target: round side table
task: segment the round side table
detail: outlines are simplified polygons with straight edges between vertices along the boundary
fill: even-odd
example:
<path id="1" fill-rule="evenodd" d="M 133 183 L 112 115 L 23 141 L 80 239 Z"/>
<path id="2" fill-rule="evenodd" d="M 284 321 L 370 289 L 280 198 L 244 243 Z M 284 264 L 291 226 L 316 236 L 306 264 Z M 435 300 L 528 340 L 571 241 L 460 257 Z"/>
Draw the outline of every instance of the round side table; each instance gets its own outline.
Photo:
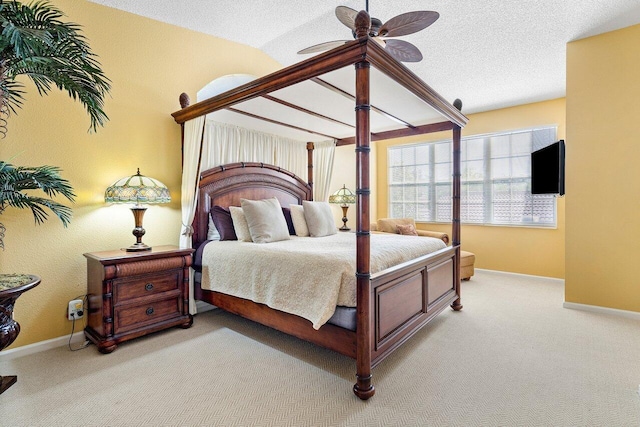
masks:
<path id="1" fill-rule="evenodd" d="M 1 351 L 15 341 L 20 331 L 20 326 L 13 318 L 13 308 L 17 299 L 23 293 L 31 289 L 39 284 L 41 280 L 38 276 L 32 275 L 0 274 L 0 351 Z M 17 376 L 0 376 L 0 395 L 17 381 Z"/>

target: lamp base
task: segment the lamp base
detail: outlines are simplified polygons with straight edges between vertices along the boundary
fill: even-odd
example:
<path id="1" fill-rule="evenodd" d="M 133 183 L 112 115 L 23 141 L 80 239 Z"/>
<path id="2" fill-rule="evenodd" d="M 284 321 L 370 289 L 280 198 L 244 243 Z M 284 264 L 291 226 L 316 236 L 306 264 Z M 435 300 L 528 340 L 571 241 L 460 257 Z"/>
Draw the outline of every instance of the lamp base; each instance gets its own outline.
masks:
<path id="1" fill-rule="evenodd" d="M 348 205 L 342 205 L 341 208 L 342 208 L 343 216 L 342 220 L 343 222 L 343 226 L 339 228 L 339 231 L 348 231 L 352 230 L 347 226 L 347 217 Z"/>
<path id="2" fill-rule="evenodd" d="M 146 251 L 151 250 L 151 247 L 146 245 L 142 241 L 142 237 L 145 233 L 145 230 L 142 225 L 143 221 L 143 217 L 145 212 L 147 208 L 141 205 L 137 205 L 130 208 L 134 216 L 135 223 L 135 227 L 132 233 L 136 238 L 136 243 L 125 249 L 125 251 L 130 252 Z"/>
<path id="3" fill-rule="evenodd" d="M 131 246 L 124 249 L 125 251 L 129 252 L 148 251 L 152 249 L 151 247 L 141 242 L 131 245 Z"/>

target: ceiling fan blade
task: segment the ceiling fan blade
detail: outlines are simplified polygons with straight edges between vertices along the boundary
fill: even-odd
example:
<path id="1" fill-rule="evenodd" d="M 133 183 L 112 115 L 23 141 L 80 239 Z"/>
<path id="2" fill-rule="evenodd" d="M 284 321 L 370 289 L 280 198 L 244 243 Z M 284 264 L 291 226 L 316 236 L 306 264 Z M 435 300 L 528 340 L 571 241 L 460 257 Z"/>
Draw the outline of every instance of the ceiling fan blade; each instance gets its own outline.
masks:
<path id="1" fill-rule="evenodd" d="M 422 61 L 423 57 L 421 53 L 417 47 L 410 43 L 403 40 L 385 40 L 385 50 L 390 54 L 396 59 L 402 62 L 417 62 Z"/>
<path id="2" fill-rule="evenodd" d="M 387 37 L 396 37 L 411 34 L 426 28 L 435 22 L 439 17 L 439 13 L 434 11 L 415 11 L 402 14 L 390 19 L 380 28 L 379 35 Z"/>
<path id="3" fill-rule="evenodd" d="M 358 13 L 358 11 L 345 6 L 338 6 L 335 10 L 335 14 L 339 21 L 353 31 L 355 30 L 355 19 Z"/>
<path id="4" fill-rule="evenodd" d="M 307 48 L 300 50 L 297 54 L 306 54 L 325 51 L 342 45 L 350 41 L 344 40 L 339 40 L 335 41 L 326 42 L 311 46 Z"/>

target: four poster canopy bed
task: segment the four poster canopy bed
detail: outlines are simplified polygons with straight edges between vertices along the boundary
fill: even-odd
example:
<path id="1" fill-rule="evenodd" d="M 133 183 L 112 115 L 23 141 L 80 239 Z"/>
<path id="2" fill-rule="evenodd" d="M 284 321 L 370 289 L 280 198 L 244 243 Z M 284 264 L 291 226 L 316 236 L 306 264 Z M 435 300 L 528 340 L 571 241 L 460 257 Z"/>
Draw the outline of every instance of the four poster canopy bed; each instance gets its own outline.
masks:
<path id="1" fill-rule="evenodd" d="M 193 134 L 189 128 L 203 128 L 203 116 L 218 114 L 218 120 L 237 118 L 261 121 L 274 133 L 276 129 L 305 135 L 308 154 L 308 176 L 303 179 L 279 167 L 264 163 L 238 162 L 201 170 L 200 159 L 191 174 L 183 173 L 183 225 L 193 223 L 192 228 L 186 227 L 185 234 L 191 234 L 193 248 L 200 249 L 206 240 L 212 211 L 235 206 L 249 206 L 247 200 L 261 202 L 273 197 L 282 209 L 302 205 L 306 216 L 313 200 L 313 141 L 330 137 L 339 145 L 356 144 L 356 232 L 323 237 L 305 237 L 264 244 L 241 242 L 214 242 L 203 249 L 202 272 L 192 284 L 194 297 L 228 311 L 354 358 L 357 366 L 354 393 L 363 401 L 374 394 L 371 369 L 448 306 L 460 311 L 460 130 L 468 120 L 460 111 L 461 102 L 450 104 L 409 70 L 390 56 L 381 46 L 367 35 L 370 24 L 368 13 L 361 11 L 356 18 L 357 39 L 342 46 L 192 105 L 183 93 L 181 99 L 182 109 L 172 115 L 183 128 L 183 155 L 192 159 L 202 154 L 202 132 Z M 452 246 L 438 246 L 388 265 L 378 262 L 391 256 L 377 250 L 397 244 L 370 232 L 370 141 L 451 130 L 453 134 Z M 338 238 L 341 249 L 351 247 L 352 269 L 344 266 L 343 283 L 333 288 L 333 305 L 345 305 L 352 321 L 341 322 L 331 308 L 314 317 L 301 314 L 300 308 L 284 309 L 270 297 L 278 293 L 314 293 L 317 288 L 329 288 L 328 280 L 303 286 L 300 276 L 313 266 L 303 267 L 302 273 L 293 267 L 304 262 L 323 263 L 313 252 L 296 259 L 288 245 L 297 245 L 300 239 L 313 239 L 312 246 L 319 247 L 323 241 Z M 234 260 L 233 256 L 251 247 L 273 255 L 274 262 L 258 260 L 258 255 L 249 255 L 249 262 L 244 258 L 242 272 L 229 273 L 254 289 L 259 281 L 292 282 L 295 286 L 267 292 L 268 296 L 254 300 L 225 287 L 211 288 L 206 282 L 215 281 Z M 411 102 L 413 117 L 400 119 L 393 112 L 393 106 Z M 318 90 L 336 98 L 312 109 Z M 336 293 L 351 292 L 352 307 L 336 302 Z M 185 193 L 190 193 L 194 199 L 192 215 L 184 215 Z M 288 268 L 276 267 L 276 258 L 283 259 Z M 349 292 L 341 288 L 350 278 L 353 284 Z M 403 242 L 428 239 L 402 236 Z M 281 275 L 283 270 L 292 270 L 289 279 Z M 248 264 L 257 264 L 257 271 L 249 272 Z M 343 110 L 348 116 L 335 118 Z M 280 108 L 288 111 L 276 117 Z M 214 254 L 213 246 L 223 248 Z M 211 259 L 212 265 L 207 266 L 206 259 Z"/>

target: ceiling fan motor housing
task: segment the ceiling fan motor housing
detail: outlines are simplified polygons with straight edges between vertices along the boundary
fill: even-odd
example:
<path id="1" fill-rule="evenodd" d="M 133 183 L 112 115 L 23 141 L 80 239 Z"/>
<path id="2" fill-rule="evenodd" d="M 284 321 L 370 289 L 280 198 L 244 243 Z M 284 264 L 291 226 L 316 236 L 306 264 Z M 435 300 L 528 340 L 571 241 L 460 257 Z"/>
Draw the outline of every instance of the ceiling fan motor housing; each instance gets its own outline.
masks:
<path id="1" fill-rule="evenodd" d="M 383 34 L 379 34 L 379 31 L 383 24 L 381 20 L 372 17 L 371 20 L 371 26 L 369 35 L 372 37 L 375 37 Z"/>

